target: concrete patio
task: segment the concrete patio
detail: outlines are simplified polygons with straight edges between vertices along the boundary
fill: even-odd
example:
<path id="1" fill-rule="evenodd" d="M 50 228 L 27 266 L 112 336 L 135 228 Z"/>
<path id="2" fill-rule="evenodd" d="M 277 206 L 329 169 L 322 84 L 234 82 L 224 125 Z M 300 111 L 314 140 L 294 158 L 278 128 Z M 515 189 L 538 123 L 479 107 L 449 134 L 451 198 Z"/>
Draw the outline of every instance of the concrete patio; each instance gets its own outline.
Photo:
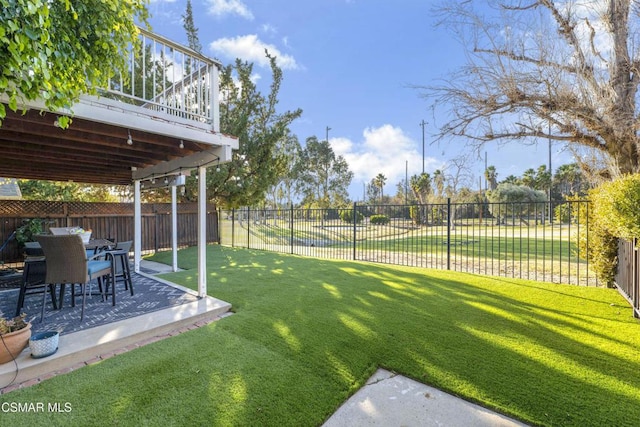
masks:
<path id="1" fill-rule="evenodd" d="M 58 351 L 51 356 L 39 359 L 32 358 L 28 346 L 14 361 L 0 365 L 0 393 L 9 392 L 21 384 L 29 385 L 47 377 L 72 370 L 76 368 L 128 350 L 145 343 L 170 335 L 183 328 L 210 322 L 230 311 L 231 304 L 210 297 L 198 298 L 194 291 L 161 279 L 149 273 L 159 273 L 167 266 L 145 262 L 142 271 L 148 271 L 134 276 L 135 301 L 120 285 L 116 307 L 111 307 L 111 301 L 102 302 L 100 296 L 94 296 L 87 304 L 84 321 L 80 323 L 79 312 L 81 304 L 77 303 L 75 309 L 66 303 L 62 310 L 52 310 L 49 303 L 44 321 L 39 323 L 40 311 L 32 323 L 32 331 L 57 330 L 61 333 Z M 14 314 L 17 290 L 1 292 L 0 310 L 10 308 L 9 316 Z M 42 297 L 38 295 L 27 299 L 26 304 L 41 308 Z M 163 294 L 165 298 L 158 298 L 158 294 Z"/>

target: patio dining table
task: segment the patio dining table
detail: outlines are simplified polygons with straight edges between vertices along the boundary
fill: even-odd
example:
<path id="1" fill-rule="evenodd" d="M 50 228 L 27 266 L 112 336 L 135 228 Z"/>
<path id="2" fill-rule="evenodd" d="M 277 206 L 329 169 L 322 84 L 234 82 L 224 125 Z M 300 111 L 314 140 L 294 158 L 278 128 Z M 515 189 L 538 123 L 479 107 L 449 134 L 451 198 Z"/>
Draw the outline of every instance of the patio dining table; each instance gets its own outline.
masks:
<path id="1" fill-rule="evenodd" d="M 91 249 L 96 250 L 98 250 L 104 248 L 109 248 L 114 246 L 115 244 L 116 243 L 107 239 L 92 239 L 87 243 L 85 243 L 85 248 L 91 250 Z"/>

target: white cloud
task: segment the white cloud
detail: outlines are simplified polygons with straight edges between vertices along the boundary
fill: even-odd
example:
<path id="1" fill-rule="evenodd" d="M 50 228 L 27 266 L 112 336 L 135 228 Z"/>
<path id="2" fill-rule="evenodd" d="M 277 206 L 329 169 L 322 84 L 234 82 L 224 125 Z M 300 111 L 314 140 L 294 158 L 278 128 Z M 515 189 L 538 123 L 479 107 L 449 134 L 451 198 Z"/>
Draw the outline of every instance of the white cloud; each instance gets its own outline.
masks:
<path id="1" fill-rule="evenodd" d="M 253 20 L 254 18 L 253 14 L 247 6 L 240 0 L 208 0 L 209 6 L 208 10 L 209 14 L 216 16 L 222 16 L 230 14 L 235 14 L 249 20 Z"/>
<path id="2" fill-rule="evenodd" d="M 277 33 L 277 30 L 273 25 L 269 24 L 264 24 L 260 26 L 262 33 L 270 34 L 272 35 Z"/>
<path id="3" fill-rule="evenodd" d="M 250 35 L 240 36 L 233 38 L 223 38 L 213 41 L 210 45 L 210 49 L 222 55 L 232 58 L 240 58 L 257 64 L 264 67 L 269 67 L 269 61 L 265 54 L 265 49 L 273 56 L 277 57 L 276 61 L 279 67 L 283 69 L 300 69 L 294 57 L 282 53 L 273 45 L 264 42 L 259 39 L 257 35 L 252 34 Z"/>
<path id="4" fill-rule="evenodd" d="M 359 143 L 355 143 L 347 138 L 329 138 L 330 143 L 336 155 L 342 155 L 349 165 L 350 170 L 354 173 L 354 183 L 364 182 L 369 183 L 377 174 L 381 173 L 385 175 L 388 180 L 384 191 L 395 191 L 396 184 L 405 178 L 405 170 L 408 160 L 408 175 L 411 176 L 422 172 L 422 154 L 416 150 L 418 143 L 413 140 L 400 129 L 389 124 L 385 124 L 377 128 L 366 128 L 363 132 L 363 140 Z M 433 158 L 426 157 L 425 162 L 427 170 L 431 170 L 439 166 L 439 162 Z"/>

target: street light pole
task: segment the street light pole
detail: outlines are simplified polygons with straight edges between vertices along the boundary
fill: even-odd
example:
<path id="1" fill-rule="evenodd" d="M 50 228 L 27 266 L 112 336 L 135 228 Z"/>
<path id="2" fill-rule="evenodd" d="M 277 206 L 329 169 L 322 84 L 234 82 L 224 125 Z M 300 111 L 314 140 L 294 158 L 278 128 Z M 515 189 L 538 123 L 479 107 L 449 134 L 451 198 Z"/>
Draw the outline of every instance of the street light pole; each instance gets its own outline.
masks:
<path id="1" fill-rule="evenodd" d="M 420 124 L 422 128 L 422 172 L 424 175 L 425 171 L 425 125 L 428 123 L 423 120 L 422 120 Z"/>

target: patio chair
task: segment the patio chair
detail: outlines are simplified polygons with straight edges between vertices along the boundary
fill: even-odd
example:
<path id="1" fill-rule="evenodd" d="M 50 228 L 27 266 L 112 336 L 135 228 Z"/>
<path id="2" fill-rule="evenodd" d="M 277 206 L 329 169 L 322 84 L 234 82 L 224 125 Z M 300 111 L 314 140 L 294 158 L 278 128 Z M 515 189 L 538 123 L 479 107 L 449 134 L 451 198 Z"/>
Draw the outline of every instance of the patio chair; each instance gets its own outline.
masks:
<path id="1" fill-rule="evenodd" d="M 124 283 L 125 290 L 129 290 L 131 295 L 134 295 L 134 292 L 129 263 L 129 254 L 133 241 L 124 241 L 116 244 L 112 250 L 105 251 L 113 258 L 114 266 L 114 276 L 113 281 L 114 285 L 120 282 Z"/>
<path id="2" fill-rule="evenodd" d="M 25 242 L 24 245 L 24 252 L 28 257 L 31 256 L 39 257 L 40 256 L 44 256 L 44 254 L 40 245 L 38 242 Z"/>
<path id="3" fill-rule="evenodd" d="M 48 290 L 51 297 L 53 308 L 57 308 L 55 289 L 53 285 L 45 283 L 46 265 L 44 257 L 27 257 L 24 262 L 22 282 L 19 293 L 15 316 L 19 316 L 21 311 L 24 306 L 25 297 L 29 295 L 45 293 L 44 298 L 46 303 L 46 294 Z M 45 310 L 45 303 L 43 303 L 42 308 L 40 321 L 42 322 Z"/>
<path id="4" fill-rule="evenodd" d="M 86 286 L 93 280 L 97 278 L 104 301 L 105 295 L 102 279 L 106 276 L 108 283 L 112 283 L 113 277 L 113 262 L 106 260 L 94 259 L 101 254 L 98 254 L 88 258 L 82 238 L 78 235 L 54 235 L 48 236 L 42 235 L 36 237 L 44 252 L 46 263 L 46 272 L 45 283 L 55 286 L 61 285 L 59 308 L 62 308 L 64 295 L 65 285 L 70 283 L 71 287 L 72 306 L 75 306 L 76 295 L 75 291 L 76 285 L 80 286 L 82 294 L 81 322 L 83 320 L 87 294 L 89 286 Z M 113 297 L 113 303 L 115 306 L 115 291 Z"/>

